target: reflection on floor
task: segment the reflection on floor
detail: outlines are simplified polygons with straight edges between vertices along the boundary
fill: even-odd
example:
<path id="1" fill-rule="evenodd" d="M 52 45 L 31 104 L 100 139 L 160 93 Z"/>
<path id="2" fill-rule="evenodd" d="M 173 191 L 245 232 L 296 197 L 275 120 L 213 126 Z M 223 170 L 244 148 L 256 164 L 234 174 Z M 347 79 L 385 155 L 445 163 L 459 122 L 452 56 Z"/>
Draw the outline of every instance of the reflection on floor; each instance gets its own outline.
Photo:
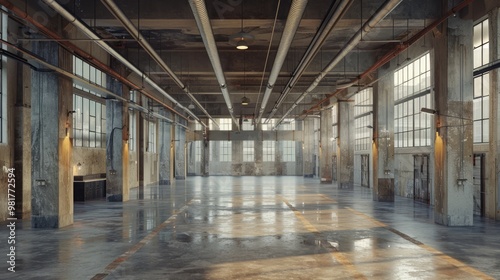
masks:
<path id="1" fill-rule="evenodd" d="M 152 186 L 131 190 L 131 201 L 123 203 L 99 201 L 75 203 L 75 224 L 62 229 L 31 229 L 28 221 L 18 222 L 17 234 L 16 271 L 12 279 L 436 279 L 500 279 L 500 223 L 476 217 L 474 226 L 453 228 L 433 224 L 433 210 L 428 206 L 399 196 L 394 203 L 373 202 L 371 190 L 356 187 L 352 190 L 337 189 L 335 185 L 319 184 L 319 180 L 297 177 L 190 177 L 171 186 Z M 0 231 L 1 236 L 9 236 L 4 225 Z"/>

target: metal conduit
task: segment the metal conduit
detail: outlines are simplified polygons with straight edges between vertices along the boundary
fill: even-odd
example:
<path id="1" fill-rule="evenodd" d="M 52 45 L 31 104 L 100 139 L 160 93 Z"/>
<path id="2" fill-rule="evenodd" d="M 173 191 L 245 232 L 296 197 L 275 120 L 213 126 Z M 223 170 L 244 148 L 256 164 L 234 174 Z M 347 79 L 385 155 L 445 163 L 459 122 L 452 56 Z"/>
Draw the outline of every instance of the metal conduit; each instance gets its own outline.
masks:
<path id="1" fill-rule="evenodd" d="M 99 69 L 122 82 L 124 84 L 141 92 L 146 96 L 157 102 L 169 110 L 182 118 L 188 120 L 185 116 L 175 110 L 151 94 L 142 89 L 118 73 L 113 69 L 100 61 L 88 53 L 82 50 L 68 40 L 64 39 L 60 36 L 37 21 L 35 20 L 24 11 L 15 6 L 7 0 L 0 0 L 0 5 L 4 6 L 16 16 L 25 20 L 32 24 L 40 31 L 49 37 L 74 54 L 84 58 Z M 205 126 L 207 125 L 201 123 Z"/>
<path id="2" fill-rule="evenodd" d="M 284 101 L 286 97 L 291 91 L 313 59 L 321 47 L 324 43 L 326 39 L 338 22 L 341 19 L 353 2 L 353 0 L 343 0 L 337 2 L 331 6 L 325 19 L 321 24 L 311 43 L 299 63 L 297 67 L 292 74 L 292 76 L 287 83 L 284 89 L 280 95 L 267 119 L 270 119 L 274 116 L 278 109 Z"/>
<path id="3" fill-rule="evenodd" d="M 174 81 L 188 96 L 203 113 L 219 127 L 217 123 L 212 117 L 198 101 L 194 96 L 173 71 L 169 67 L 157 52 L 153 48 L 149 43 L 130 20 L 116 4 L 113 0 L 100 0 L 114 16 L 120 21 L 130 34 L 143 48 Z"/>
<path id="4" fill-rule="evenodd" d="M 234 112 L 232 104 L 227 87 L 218 52 L 210 21 L 204 0 L 189 0 L 190 5 L 196 22 L 213 68 L 222 93 L 230 115 L 233 121 L 239 130 L 239 124 L 238 120 L 234 116 Z"/>
<path id="5" fill-rule="evenodd" d="M 268 81 L 259 112 L 259 113 L 255 123 L 259 123 L 273 89 L 275 83 L 277 79 L 296 32 L 308 1 L 306 0 L 294 0 L 291 5 L 284 30 L 281 39 L 272 69 L 270 73 Z"/>
<path id="6" fill-rule="evenodd" d="M 101 41 L 99 36 L 97 35 L 84 24 L 74 16 L 58 3 L 54 0 L 42 0 L 67 20 L 72 23 L 91 39 L 94 39 L 96 44 L 97 44 L 107 52 L 118 60 L 131 70 L 140 76 L 149 84 L 159 92 L 173 103 L 174 107 L 177 106 L 183 110 L 205 126 L 196 115 L 191 112 L 191 111 L 180 104 L 157 84 L 136 67 L 120 54 L 105 42 Z"/>
<path id="7" fill-rule="evenodd" d="M 401 0 L 389 0 L 384 3 L 370 19 L 362 26 L 342 49 L 332 60 L 317 76 L 310 86 L 295 100 L 293 104 L 289 109 L 275 125 L 274 130 L 308 94 L 317 87 L 317 86 L 326 75 L 358 44 L 364 35 L 368 33 L 383 19 L 396 7 L 403 1 Z"/>

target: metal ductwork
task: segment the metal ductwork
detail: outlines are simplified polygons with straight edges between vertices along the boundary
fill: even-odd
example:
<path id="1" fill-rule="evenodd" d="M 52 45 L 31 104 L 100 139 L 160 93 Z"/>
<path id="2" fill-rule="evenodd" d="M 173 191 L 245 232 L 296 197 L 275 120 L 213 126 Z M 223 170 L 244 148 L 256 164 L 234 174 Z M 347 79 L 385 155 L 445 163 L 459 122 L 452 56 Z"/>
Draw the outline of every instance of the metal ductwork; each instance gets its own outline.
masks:
<path id="1" fill-rule="evenodd" d="M 343 0 L 339 1 L 336 1 L 330 8 L 327 15 L 321 24 L 311 43 L 293 73 L 292 76 L 287 83 L 284 89 L 277 100 L 268 118 L 268 119 L 272 118 L 287 96 L 291 91 L 302 75 L 305 70 L 309 65 L 318 52 L 328 36 L 336 25 L 339 20 L 341 19 L 353 2 L 355 0 Z"/>
<path id="2" fill-rule="evenodd" d="M 130 34 L 143 48 L 153 59 L 174 81 L 178 87 L 182 89 L 199 109 L 211 120 L 218 126 L 217 122 L 213 119 L 210 115 L 178 77 L 169 67 L 157 52 L 153 48 L 131 21 L 122 11 L 116 4 L 113 0 L 100 0 L 114 16 L 120 21 Z"/>
<path id="3" fill-rule="evenodd" d="M 197 25 L 199 30 L 206 49 L 213 68 L 222 93 L 230 115 L 233 121 L 239 129 L 239 124 L 238 120 L 234 116 L 234 112 L 232 104 L 227 87 L 218 52 L 217 47 L 213 33 L 212 28 L 204 0 L 189 0 L 190 5 Z"/>
<path id="4" fill-rule="evenodd" d="M 277 79 L 296 32 L 308 1 L 306 0 L 294 0 L 291 5 L 284 30 L 281 39 L 272 69 L 270 73 L 268 81 L 263 98 L 257 119 L 256 118 L 256 123 L 259 123 L 261 119 L 269 98 L 271 94 L 275 83 Z"/>
<path id="5" fill-rule="evenodd" d="M 309 93 L 313 91 L 325 76 L 361 41 L 362 37 L 368 33 L 396 7 L 403 1 L 401 0 L 389 0 L 384 3 L 370 19 L 366 22 L 363 25 L 341 50 L 324 69 L 320 72 L 312 83 L 307 89 L 304 93 L 303 93 L 295 100 L 293 104 L 282 117 L 275 125 L 274 128 L 276 128 Z"/>
<path id="6" fill-rule="evenodd" d="M 174 107 L 176 106 L 178 107 L 190 115 L 204 126 L 206 126 L 199 118 L 188 109 L 179 103 L 157 84 L 140 70 L 131 63 L 125 58 L 106 43 L 96 34 L 83 23 L 69 12 L 56 1 L 54 0 L 43 0 L 46 4 L 52 8 L 67 20 L 73 24 L 83 32 L 87 36 L 91 39 L 95 40 L 96 45 L 97 44 L 107 52 L 118 60 L 131 70 L 141 77 L 150 85 L 172 102 Z"/>

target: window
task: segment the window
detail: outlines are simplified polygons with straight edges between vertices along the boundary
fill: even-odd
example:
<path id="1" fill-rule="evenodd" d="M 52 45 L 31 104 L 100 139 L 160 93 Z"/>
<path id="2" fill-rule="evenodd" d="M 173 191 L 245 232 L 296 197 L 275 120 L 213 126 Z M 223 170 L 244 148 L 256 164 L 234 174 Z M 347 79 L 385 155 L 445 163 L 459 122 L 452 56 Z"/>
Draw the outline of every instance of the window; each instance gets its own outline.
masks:
<path id="1" fill-rule="evenodd" d="M 428 146 L 431 144 L 431 115 L 419 112 L 422 107 L 429 108 L 431 104 L 430 83 L 430 55 L 427 53 L 398 70 L 394 74 L 394 89 L 395 111 L 394 110 L 395 147 L 405 147 Z"/>
<path id="2" fill-rule="evenodd" d="M 194 129 L 195 131 L 199 131 L 203 130 L 203 129 L 202 125 L 198 122 L 195 123 L 195 128 Z"/>
<path id="3" fill-rule="evenodd" d="M 369 150 L 371 147 L 371 129 L 366 126 L 372 126 L 373 119 L 372 102 L 373 88 L 368 88 L 361 91 L 355 95 L 355 103 L 354 107 L 355 117 L 355 150 L 360 151 L 365 150 Z"/>
<path id="4" fill-rule="evenodd" d="M 232 160 L 232 142 L 230 141 L 220 141 L 219 154 L 219 161 L 224 162 L 231 162 Z"/>
<path id="5" fill-rule="evenodd" d="M 243 161 L 246 162 L 253 162 L 255 161 L 254 154 L 254 141 L 243 141 Z"/>
<path id="6" fill-rule="evenodd" d="M 282 141 L 283 154 L 282 161 L 285 162 L 295 162 L 296 159 L 295 154 L 295 142 L 293 141 Z"/>
<path id="7" fill-rule="evenodd" d="M 267 131 L 269 131 L 273 129 L 275 122 L 276 124 L 276 119 L 271 119 L 266 123 L 262 123 L 262 130 Z"/>
<path id="8" fill-rule="evenodd" d="M 73 113 L 73 145 L 79 147 L 104 148 L 106 147 L 106 107 L 105 105 L 90 99 L 74 94 L 73 97 L 73 106 L 75 113 Z"/>
<path id="9" fill-rule="evenodd" d="M 474 77 L 473 83 L 473 90 L 474 94 L 473 103 L 473 143 L 484 143 L 489 141 L 489 91 L 490 87 L 489 85 L 490 73 L 484 73 Z M 489 28 L 488 19 L 482 21 L 474 26 L 473 42 L 474 52 L 473 63 L 475 69 L 489 63 Z"/>
<path id="10" fill-rule="evenodd" d="M 7 95 L 6 81 L 7 77 L 6 76 L 7 72 L 3 70 L 6 63 L 6 57 L 0 55 L 0 143 L 6 143 L 7 141 Z M 0 36 L 3 40 L 7 40 L 7 20 L 8 18 L 6 14 L 2 13 L 0 15 Z M 2 48 L 4 49 L 6 48 L 2 43 Z"/>
<path id="11" fill-rule="evenodd" d="M 196 141 L 194 142 L 195 156 L 195 162 L 201 162 L 202 156 L 201 158 L 202 153 L 202 149 L 203 141 Z"/>
<path id="12" fill-rule="evenodd" d="M 136 143 L 137 131 L 137 112 L 129 108 L 129 141 L 128 145 L 130 151 L 135 151 L 136 149 L 137 141 Z M 131 101 L 135 103 L 137 102 L 137 93 L 134 91 L 130 91 L 130 101 Z"/>
<path id="13" fill-rule="evenodd" d="M 230 118 L 220 118 L 222 119 L 218 119 L 219 126 L 218 130 L 224 131 L 228 131 L 232 130 L 232 119 Z M 217 126 L 213 123 L 215 122 L 210 122 L 209 125 L 209 129 L 212 130 L 217 130 Z"/>
<path id="14" fill-rule="evenodd" d="M 106 88 L 106 74 L 85 62 L 81 59 L 73 55 L 73 73 L 78 76 L 88 81 L 101 87 Z M 91 90 L 85 88 L 79 85 L 74 84 L 74 87 L 78 89 L 95 95 L 100 96 L 100 95 Z"/>
<path id="15" fill-rule="evenodd" d="M 287 118 L 283 120 L 278 127 L 278 130 L 295 130 L 295 120 L 290 118 Z"/>
<path id="16" fill-rule="evenodd" d="M 156 153 L 156 123 L 152 121 L 148 121 L 148 143 L 146 152 L 152 153 Z"/>
<path id="17" fill-rule="evenodd" d="M 244 119 L 242 123 L 242 130 L 245 131 L 252 131 L 254 130 L 254 126 L 253 121 L 248 119 Z"/>
<path id="18" fill-rule="evenodd" d="M 266 162 L 274 162 L 275 160 L 275 141 L 263 141 L 263 161 Z"/>

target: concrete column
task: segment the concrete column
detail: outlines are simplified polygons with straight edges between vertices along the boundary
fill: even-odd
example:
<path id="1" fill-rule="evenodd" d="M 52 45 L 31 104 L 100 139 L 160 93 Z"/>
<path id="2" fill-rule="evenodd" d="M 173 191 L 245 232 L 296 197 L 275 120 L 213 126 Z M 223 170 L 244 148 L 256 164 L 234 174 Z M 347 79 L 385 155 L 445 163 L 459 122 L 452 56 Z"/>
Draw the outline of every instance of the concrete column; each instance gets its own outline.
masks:
<path id="1" fill-rule="evenodd" d="M 257 176 L 261 176 L 263 173 L 263 143 L 262 128 L 262 124 L 256 124 L 255 131 L 255 133 L 258 133 L 257 138 L 257 139 L 254 144 L 255 160 L 255 169 L 254 174 Z"/>
<path id="2" fill-rule="evenodd" d="M 159 164 L 160 162 L 159 171 L 159 185 L 170 185 L 171 183 L 170 163 L 171 159 L 170 155 L 171 141 L 172 140 L 171 133 L 171 124 L 164 120 L 159 120 L 158 138 L 159 154 Z M 159 113 L 164 116 L 172 119 L 171 114 L 162 108 Z"/>
<path id="3" fill-rule="evenodd" d="M 303 134 L 303 176 L 308 178 L 312 178 L 314 173 L 314 143 L 314 118 L 306 118 L 303 122 L 303 129 L 304 133 Z"/>
<path id="4" fill-rule="evenodd" d="M 107 168 L 106 175 L 106 199 L 110 202 L 120 202 L 129 200 L 128 173 L 128 156 L 129 150 L 126 141 L 128 138 L 128 109 L 126 103 L 120 101 L 107 99 L 106 104 L 106 164 Z M 124 96 L 123 85 L 118 81 L 108 77 L 107 82 L 108 89 L 118 95 Z"/>
<path id="5" fill-rule="evenodd" d="M 175 169 L 175 179 L 182 180 L 186 179 L 186 129 L 181 126 L 177 125 L 175 128 Z M 183 120 L 176 116 L 178 122 L 184 124 L 188 124 Z"/>
<path id="6" fill-rule="evenodd" d="M 231 171 L 231 175 L 236 176 L 241 176 L 243 172 L 243 141 L 239 140 L 235 140 L 231 139 L 232 145 L 231 143 L 232 154 Z M 233 121 L 232 127 L 233 131 L 237 131 L 237 127 L 235 123 Z"/>
<path id="7" fill-rule="evenodd" d="M 295 175 L 303 175 L 303 171 L 304 167 L 303 168 L 304 160 L 304 155 L 303 142 L 301 141 L 295 141 L 295 152 L 296 156 L 295 167 Z M 304 121 L 297 120 L 295 123 L 296 131 L 303 131 L 304 129 Z"/>
<path id="8" fill-rule="evenodd" d="M 71 116 L 68 112 L 72 110 L 72 83 L 69 79 L 60 78 L 57 73 L 32 71 L 31 87 L 32 91 L 31 106 L 31 116 L 32 186 L 32 205 L 31 224 L 33 228 L 58 228 L 73 224 L 73 171 L 71 167 L 72 144 L 68 133 L 71 127 Z M 55 65 L 59 65 L 66 70 L 71 69 L 72 60 L 70 55 L 60 50 L 57 44 L 53 42 L 33 42 L 32 51 L 43 58 L 48 62 Z"/>
<path id="9" fill-rule="evenodd" d="M 468 7 L 456 17 L 451 17 L 444 23 L 443 34 L 437 41 L 435 45 L 435 92 L 436 109 L 440 114 L 436 116 L 439 135 L 436 135 L 435 146 L 435 222 L 441 224 L 449 226 L 469 226 L 473 224 L 473 164 L 472 160 L 473 150 L 473 127 L 470 123 L 472 118 L 473 98 L 472 78 L 473 56 L 472 32 L 473 28 L 472 20 L 461 18 L 468 13 Z"/>
<path id="10" fill-rule="evenodd" d="M 389 74 L 384 76 L 384 78 L 379 80 L 377 84 L 373 87 L 374 113 L 374 144 L 372 144 L 373 164 L 373 201 L 380 201 L 393 202 L 395 194 L 394 179 L 394 104 L 393 91 L 394 87 L 393 80 L 393 75 Z"/>
<path id="11" fill-rule="evenodd" d="M 500 120 L 500 100 L 499 96 L 500 92 L 500 71 L 498 68 L 490 71 L 490 123 L 489 121 L 490 137 L 489 141 L 490 151 L 486 158 L 487 162 L 486 164 L 489 180 L 487 180 L 486 191 L 485 215 L 489 218 L 493 219 L 500 220 L 500 178 L 497 171 L 500 164 L 500 130 L 498 127 Z M 490 61 L 496 61 L 500 59 L 500 9 L 496 8 L 489 13 L 489 21 L 490 31 L 489 35 L 490 41 Z"/>
<path id="12" fill-rule="evenodd" d="M 202 149 L 201 158 L 201 170 L 202 176 L 209 176 L 210 172 L 209 173 L 210 167 L 210 149 L 209 132 L 208 128 L 203 127 L 202 129 L 205 131 L 203 135 Z M 207 120 L 204 122 L 208 125 L 209 121 Z"/>
<path id="13" fill-rule="evenodd" d="M 354 123 L 354 104 L 353 100 L 338 100 L 338 137 L 337 141 L 338 149 L 337 157 L 338 183 L 339 188 L 353 188 L 354 176 L 354 147 L 355 139 L 354 130 L 355 132 Z"/>
<path id="14" fill-rule="evenodd" d="M 333 135 L 332 132 L 332 114 L 331 110 L 322 110 L 320 118 L 320 149 L 319 153 L 320 161 L 320 173 L 321 183 L 325 183 L 332 184 L 332 162 L 333 144 L 331 139 Z M 325 102 L 323 106 L 328 106 L 330 102 Z"/>

